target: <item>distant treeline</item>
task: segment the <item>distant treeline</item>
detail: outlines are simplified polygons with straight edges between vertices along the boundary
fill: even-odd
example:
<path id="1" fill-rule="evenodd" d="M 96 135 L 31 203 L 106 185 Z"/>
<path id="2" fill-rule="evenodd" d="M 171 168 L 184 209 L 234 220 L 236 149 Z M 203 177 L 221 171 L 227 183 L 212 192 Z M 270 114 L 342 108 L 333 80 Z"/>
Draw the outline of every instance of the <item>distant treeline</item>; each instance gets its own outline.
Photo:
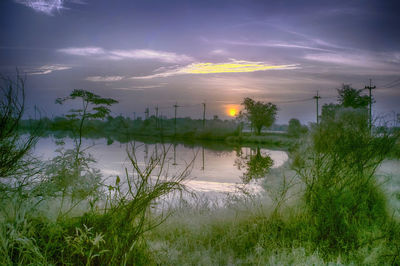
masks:
<path id="1" fill-rule="evenodd" d="M 178 139 L 220 140 L 224 140 L 231 136 L 240 136 L 240 130 L 239 123 L 234 120 L 222 120 L 216 117 L 204 121 L 201 119 L 193 119 L 189 117 L 173 119 L 175 118 L 158 117 L 152 116 L 144 120 L 140 117 L 134 120 L 128 117 L 120 116 L 114 117 L 110 116 L 104 120 L 92 119 L 85 121 L 85 127 L 83 133 L 83 137 L 94 138 L 107 138 L 111 141 L 116 140 L 121 142 L 125 142 L 137 137 L 172 137 Z M 20 127 L 22 131 L 28 132 L 33 128 L 38 129 L 39 127 L 42 136 L 53 135 L 57 137 L 71 136 L 73 129 L 79 127 L 79 121 L 62 116 L 57 116 L 52 119 L 44 117 L 39 120 L 30 119 L 22 120 Z M 274 131 L 286 132 L 289 126 L 285 125 L 280 125 L 274 124 L 267 130 Z M 242 131 L 248 132 L 252 129 L 245 124 Z"/>

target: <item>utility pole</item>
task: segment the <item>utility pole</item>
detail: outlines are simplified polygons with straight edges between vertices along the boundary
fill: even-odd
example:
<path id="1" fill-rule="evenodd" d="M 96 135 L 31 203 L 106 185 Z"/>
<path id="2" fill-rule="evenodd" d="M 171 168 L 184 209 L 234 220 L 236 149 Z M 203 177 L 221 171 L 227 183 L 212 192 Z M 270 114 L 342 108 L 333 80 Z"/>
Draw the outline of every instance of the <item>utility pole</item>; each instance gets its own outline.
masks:
<path id="1" fill-rule="evenodd" d="M 317 95 L 312 98 L 316 100 L 316 116 L 317 126 L 319 123 L 319 107 L 318 102 L 321 97 L 319 95 L 317 90 Z"/>
<path id="2" fill-rule="evenodd" d="M 173 106 L 175 109 L 174 114 L 175 112 L 174 119 L 174 136 L 176 136 L 176 125 L 177 119 L 176 121 L 177 117 L 177 109 L 179 106 L 178 107 L 177 103 L 174 105 Z"/>
<path id="3" fill-rule="evenodd" d="M 205 102 L 201 104 L 203 104 L 203 130 L 205 127 L 205 117 L 206 107 L 206 103 Z"/>
<path id="4" fill-rule="evenodd" d="M 202 145 L 202 166 L 201 170 L 203 170 L 204 172 L 205 168 L 205 159 L 204 148 Z"/>
<path id="5" fill-rule="evenodd" d="M 369 90 L 369 128 L 371 131 L 372 127 L 372 89 L 375 89 L 376 87 L 377 86 L 372 86 L 372 79 L 369 79 L 370 83 L 370 85 L 368 86 L 364 86 L 366 87 L 364 88 Z"/>
<path id="6" fill-rule="evenodd" d="M 161 111 L 160 119 L 161 117 L 160 122 L 160 126 L 161 136 L 163 136 L 163 115 Z"/>
<path id="7" fill-rule="evenodd" d="M 149 145 L 145 144 L 144 149 L 144 157 L 145 161 L 147 161 L 148 155 L 148 146 Z"/>
<path id="8" fill-rule="evenodd" d="M 37 119 L 36 115 L 37 113 L 37 109 L 38 109 L 36 105 L 34 105 L 34 118 L 35 122 Z"/>
<path id="9" fill-rule="evenodd" d="M 145 112 L 145 119 L 147 120 L 149 117 L 149 109 L 150 108 L 146 107 Z"/>
<path id="10" fill-rule="evenodd" d="M 174 157 L 174 161 L 172 165 L 175 165 L 173 166 L 177 165 L 176 160 L 176 144 L 174 141 L 173 147 Z"/>
<path id="11" fill-rule="evenodd" d="M 158 123 L 159 125 L 158 120 L 158 106 L 155 107 L 156 115 L 156 126 L 157 130 L 159 127 Z"/>

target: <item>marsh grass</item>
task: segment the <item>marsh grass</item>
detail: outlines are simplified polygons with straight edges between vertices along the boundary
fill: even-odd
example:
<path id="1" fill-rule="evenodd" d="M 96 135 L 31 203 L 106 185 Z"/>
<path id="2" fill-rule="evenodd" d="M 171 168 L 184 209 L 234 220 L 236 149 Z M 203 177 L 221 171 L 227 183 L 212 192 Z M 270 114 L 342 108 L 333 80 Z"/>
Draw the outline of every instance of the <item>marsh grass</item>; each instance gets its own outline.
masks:
<path id="1" fill-rule="evenodd" d="M 308 138 L 291 153 L 291 163 L 289 168 L 271 171 L 264 181 L 266 196 L 258 199 L 250 198 L 246 201 L 233 201 L 222 208 L 202 210 L 193 207 L 185 211 L 180 210 L 176 217 L 170 219 L 153 232 L 151 245 L 157 257 L 157 263 L 168 265 L 217 265 L 238 264 L 265 265 L 298 264 L 302 265 L 331 263 L 336 264 L 395 265 L 400 264 L 400 223 L 396 215 L 398 186 L 396 177 L 400 168 L 391 168 L 395 175 L 383 182 L 379 175 L 382 163 L 390 154 L 399 136 L 389 131 L 371 132 L 368 127 L 365 113 L 360 110 L 340 110 L 332 120 L 322 121 L 321 125 L 313 129 Z"/>
<path id="2" fill-rule="evenodd" d="M 118 264 L 140 264 L 149 263 L 152 259 L 143 236 L 149 231 L 161 224 L 167 217 L 167 213 L 154 211 L 153 206 L 163 197 L 175 191 L 181 191 L 185 189 L 181 181 L 186 177 L 190 167 L 190 163 L 186 170 L 175 176 L 168 176 L 166 164 L 167 147 L 157 157 L 154 153 L 148 160 L 144 166 L 140 166 L 135 156 L 136 147 L 132 144 L 128 151 L 128 157 L 132 165 L 131 174 L 127 168 L 125 177 L 117 177 L 115 184 L 108 186 L 109 193 L 104 199 L 104 204 L 98 204 L 96 208 L 87 208 L 78 215 L 72 216 L 71 210 L 78 207 L 74 199 L 75 187 L 68 184 L 50 182 L 50 190 L 41 208 L 28 203 L 19 207 L 13 215 L 3 215 L 1 226 L 1 256 L 0 263 L 5 264 L 55 264 L 59 263 L 79 265 Z M 51 214 L 43 208 L 50 201 L 56 200 L 54 205 L 58 205 L 56 219 L 51 219 Z M 84 194 L 83 199 L 79 198 L 79 202 L 90 206 L 91 199 L 89 194 Z M 61 173 L 65 174 L 65 169 L 58 166 L 59 161 L 55 161 L 56 168 L 54 179 Z M 74 177 L 72 172 L 67 175 L 68 178 L 74 178 L 77 182 L 85 180 L 86 175 Z M 49 185 L 48 180 L 44 180 L 44 184 Z M 17 203 L 9 201 L 10 206 Z M 20 201 L 17 194 L 15 200 Z M 71 192 L 67 195 L 66 191 Z"/>
<path id="3" fill-rule="evenodd" d="M 351 246 L 344 250 L 340 247 L 336 249 L 326 249 L 326 242 L 316 240 L 319 236 L 318 228 L 314 223 L 314 217 L 308 212 L 304 211 L 307 207 L 297 192 L 298 188 L 292 187 L 289 191 L 287 196 L 288 200 L 277 208 L 276 202 L 267 195 L 257 198 L 243 198 L 239 201 L 233 199 L 223 207 L 212 208 L 204 206 L 189 206 L 178 210 L 164 223 L 149 234 L 148 238 L 150 247 L 155 256 L 155 260 L 158 264 L 167 265 L 307 265 L 314 264 L 319 265 L 329 263 L 343 265 L 353 264 L 360 265 L 387 265 L 396 264 L 398 260 L 399 232 L 398 221 L 389 219 L 387 222 L 362 226 L 358 229 L 353 227 L 347 230 L 355 230 L 358 246 Z M 347 244 L 341 236 L 332 236 L 343 240 L 343 245 Z M 287 175 L 294 174 L 289 171 Z"/>
<path id="4" fill-rule="evenodd" d="M 115 183 L 108 187 L 108 195 L 97 209 L 83 209 L 79 215 L 64 215 L 59 219 L 49 219 L 44 212 L 36 213 L 39 208 L 31 209 L 35 201 L 28 202 L 12 215 L 2 217 L 0 236 L 2 264 L 34 264 L 38 265 L 59 264 L 88 265 L 130 264 L 139 265 L 275 265 L 290 264 L 303 265 L 332 263 L 336 265 L 346 264 L 387 265 L 399 263 L 400 232 L 399 222 L 390 215 L 391 207 L 387 207 L 383 190 L 395 186 L 397 181 L 372 182 L 368 198 L 361 198 L 367 202 L 360 206 L 358 212 L 343 225 L 340 221 L 352 216 L 337 216 L 348 211 L 347 206 L 352 206 L 353 201 L 344 202 L 349 205 L 327 205 L 320 208 L 330 207 L 333 213 L 321 213 L 320 209 L 311 209 L 304 192 L 307 185 L 289 163 L 268 173 L 263 182 L 265 193 L 261 195 L 243 194 L 229 197 L 222 207 L 201 200 L 197 203 L 184 203 L 167 213 L 155 211 L 163 196 L 171 192 L 185 190 L 181 183 L 188 172 L 167 179 L 168 167 L 159 168 L 167 158 L 151 156 L 145 167 L 138 164 L 133 151 L 140 147 L 132 146 L 128 150 L 133 172 L 126 171 L 125 177 L 116 178 Z M 388 161 L 391 169 L 378 171 L 390 174 L 399 172 L 395 164 Z M 317 224 L 322 219 L 329 222 Z M 322 199 L 321 205 L 328 203 Z M 334 215 L 336 220 L 328 220 Z"/>
<path id="5" fill-rule="evenodd" d="M 265 135 L 258 136 L 252 135 L 232 136 L 228 136 L 225 140 L 226 142 L 231 143 L 246 143 L 257 144 L 268 145 L 268 147 L 278 147 L 281 149 L 287 149 L 291 147 L 296 143 L 297 139 L 289 136 L 286 134 L 280 134 L 268 133 Z"/>

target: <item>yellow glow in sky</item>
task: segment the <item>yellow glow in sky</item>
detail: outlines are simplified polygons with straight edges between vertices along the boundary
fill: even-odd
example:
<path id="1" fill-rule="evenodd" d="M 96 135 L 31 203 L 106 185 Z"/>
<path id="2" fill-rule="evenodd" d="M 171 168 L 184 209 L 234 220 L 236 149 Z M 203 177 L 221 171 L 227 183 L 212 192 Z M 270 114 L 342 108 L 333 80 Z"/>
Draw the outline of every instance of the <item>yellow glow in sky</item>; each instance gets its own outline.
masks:
<path id="1" fill-rule="evenodd" d="M 278 69 L 291 69 L 297 67 L 294 65 L 267 65 L 261 62 L 237 61 L 233 61 L 228 63 L 194 63 L 188 66 L 184 69 L 185 73 L 196 74 L 220 73 L 229 73 L 248 72 L 261 71 L 265 70 Z"/>
<path id="2" fill-rule="evenodd" d="M 281 70 L 296 69 L 300 66 L 295 64 L 281 65 L 269 65 L 262 62 L 256 62 L 240 60 L 231 60 L 230 62 L 222 63 L 194 63 L 184 66 L 169 70 L 163 72 L 145 76 L 137 77 L 132 77 L 129 79 L 147 79 L 168 77 L 177 75 L 194 74 L 203 74 L 226 73 L 237 73 L 250 72 L 272 70 Z"/>
<path id="3" fill-rule="evenodd" d="M 234 108 L 230 108 L 228 111 L 229 115 L 233 117 L 237 115 L 238 111 L 238 110 Z"/>
<path id="4" fill-rule="evenodd" d="M 228 104 L 224 105 L 224 110 L 225 114 L 231 117 L 234 117 L 238 115 L 239 113 L 240 108 L 241 110 L 241 105 L 237 104 Z"/>

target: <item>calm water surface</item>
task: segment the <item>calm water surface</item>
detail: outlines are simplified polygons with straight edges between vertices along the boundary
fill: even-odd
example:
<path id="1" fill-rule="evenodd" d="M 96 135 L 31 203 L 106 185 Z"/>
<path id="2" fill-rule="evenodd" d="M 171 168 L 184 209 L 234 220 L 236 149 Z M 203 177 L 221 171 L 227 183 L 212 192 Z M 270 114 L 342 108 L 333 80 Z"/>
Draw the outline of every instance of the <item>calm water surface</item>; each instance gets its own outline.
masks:
<path id="1" fill-rule="evenodd" d="M 242 177 L 245 170 L 242 166 L 239 170 L 238 163 L 239 159 L 256 153 L 256 148 L 243 147 L 235 148 L 218 144 L 214 146 L 189 146 L 182 144 L 178 144 L 164 143 L 164 147 L 168 150 L 167 157 L 167 166 L 170 174 L 179 173 L 194 159 L 192 170 L 186 183 L 187 186 L 195 191 L 207 194 L 216 194 L 227 193 L 235 191 L 236 185 L 242 183 Z M 87 150 L 98 162 L 93 166 L 100 169 L 106 181 L 114 182 L 116 175 L 125 176 L 125 166 L 129 171 L 131 167 L 126 150 L 129 145 L 115 142 L 108 146 L 105 139 L 91 140 L 84 140 L 83 147 L 94 145 Z M 147 160 L 154 154 L 161 154 L 163 147 L 161 144 L 147 144 L 135 141 L 136 152 L 135 153 L 140 166 L 144 167 Z M 45 160 L 55 156 L 57 147 L 53 138 L 41 138 L 35 148 L 34 152 Z M 259 151 L 262 156 L 270 156 L 273 161 L 273 168 L 281 166 L 288 158 L 287 153 L 283 151 L 260 148 Z M 65 148 L 72 148 L 72 139 L 65 139 Z M 250 184 L 257 187 L 260 188 L 257 183 Z"/>

